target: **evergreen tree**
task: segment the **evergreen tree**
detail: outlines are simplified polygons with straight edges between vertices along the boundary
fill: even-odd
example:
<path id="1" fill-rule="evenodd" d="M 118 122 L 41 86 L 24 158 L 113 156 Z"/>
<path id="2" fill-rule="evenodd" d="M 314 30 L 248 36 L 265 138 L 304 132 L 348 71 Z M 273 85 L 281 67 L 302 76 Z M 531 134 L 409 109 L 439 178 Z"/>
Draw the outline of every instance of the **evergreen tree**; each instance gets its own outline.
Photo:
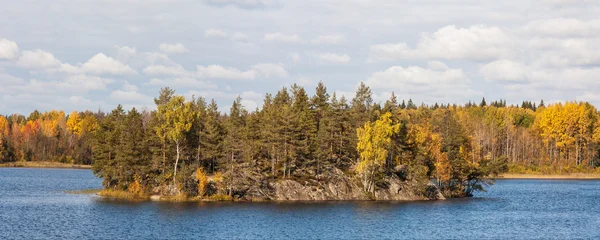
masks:
<path id="1" fill-rule="evenodd" d="M 205 127 L 203 134 L 205 140 L 202 143 L 202 147 L 205 152 L 205 157 L 210 167 L 211 173 L 214 173 L 217 169 L 216 163 L 223 157 L 223 151 L 224 147 L 223 145 L 225 130 L 223 125 L 221 121 L 221 115 L 218 109 L 217 104 L 213 98 L 208 106 L 206 118 Z"/>
<path id="2" fill-rule="evenodd" d="M 316 135 L 317 131 L 313 113 L 311 112 L 309 99 L 303 87 L 294 84 L 292 87 L 293 99 L 292 111 L 291 112 L 293 117 L 291 122 L 292 140 L 291 138 L 292 149 L 291 156 L 292 162 L 290 168 L 288 168 L 288 175 L 289 177 L 292 170 L 303 169 L 311 172 L 317 168 L 316 163 L 316 157 L 314 153 L 316 149 Z M 314 172 L 309 175 L 314 176 Z"/>

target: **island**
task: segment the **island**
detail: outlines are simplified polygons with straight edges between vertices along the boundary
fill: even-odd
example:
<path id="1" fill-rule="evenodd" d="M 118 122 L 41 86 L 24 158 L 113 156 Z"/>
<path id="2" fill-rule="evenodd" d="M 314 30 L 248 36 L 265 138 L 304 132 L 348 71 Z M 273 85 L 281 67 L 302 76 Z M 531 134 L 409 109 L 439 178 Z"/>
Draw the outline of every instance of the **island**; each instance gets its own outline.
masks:
<path id="1" fill-rule="evenodd" d="M 505 100 L 458 105 L 446 103 L 424 104 L 417 105 L 411 100 L 399 102 L 394 93 L 383 103 L 375 102 L 369 87 L 361 83 L 351 101 L 333 91 L 331 95 L 321 81 L 311 96 L 299 85 L 284 87 L 275 94 L 266 94 L 260 107 L 245 109 L 248 104 L 239 96 L 226 112 L 219 109 L 215 99 L 208 101 L 201 96 L 181 96 L 165 86 L 154 100 L 157 108 L 140 110 L 133 108 L 127 111 L 120 105 L 110 112 L 96 111 L 73 112 L 67 116 L 62 111 L 34 112 L 27 117 L 17 114 L 0 117 L 0 163 L 16 166 L 45 161 L 55 162 L 67 165 L 90 165 L 95 175 L 103 179 L 101 196 L 137 200 L 187 201 L 317 201 L 340 200 L 380 200 L 393 201 L 426 200 L 467 197 L 493 183 L 494 179 L 507 172 L 515 174 L 554 174 L 585 173 L 591 176 L 598 173 L 598 153 L 600 149 L 600 116 L 596 108 L 587 102 L 571 102 L 548 104 L 525 101 L 520 105 L 507 105 Z"/>

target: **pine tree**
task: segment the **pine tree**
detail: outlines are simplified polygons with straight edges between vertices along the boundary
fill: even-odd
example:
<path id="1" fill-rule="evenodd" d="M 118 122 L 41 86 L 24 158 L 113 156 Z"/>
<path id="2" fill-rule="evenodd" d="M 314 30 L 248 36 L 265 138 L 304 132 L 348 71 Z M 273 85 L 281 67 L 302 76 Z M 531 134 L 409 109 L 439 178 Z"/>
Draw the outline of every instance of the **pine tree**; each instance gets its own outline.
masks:
<path id="1" fill-rule="evenodd" d="M 290 165 L 291 157 L 290 146 L 293 135 L 291 123 L 294 116 L 292 114 L 291 108 L 292 100 L 288 92 L 287 88 L 284 87 L 278 92 L 273 101 L 273 105 L 275 123 L 272 127 L 276 130 L 275 135 L 277 154 L 277 162 L 283 161 L 283 177 L 290 177 Z"/>
<path id="2" fill-rule="evenodd" d="M 292 159 L 291 165 L 288 169 L 288 176 L 291 176 L 292 168 L 297 169 L 303 169 L 310 171 L 317 168 L 314 153 L 316 149 L 316 135 L 317 131 L 313 113 L 311 112 L 309 99 L 303 87 L 294 84 L 292 87 L 293 99 L 292 111 L 291 112 L 293 117 L 290 126 L 292 133 L 292 137 L 291 141 L 292 147 L 291 155 Z"/>
<path id="3" fill-rule="evenodd" d="M 407 104 L 406 109 L 410 109 L 415 110 L 417 109 L 417 106 L 413 103 L 412 99 L 409 99 L 408 103 Z"/>
<path id="4" fill-rule="evenodd" d="M 316 130 L 316 150 L 315 154 L 316 166 L 316 175 L 320 174 L 322 166 L 327 159 L 331 157 L 331 138 L 332 134 L 331 130 L 331 107 L 329 103 L 329 95 L 326 88 L 322 82 L 319 82 L 316 88 L 315 95 L 311 99 L 311 108 L 315 117 Z"/>
<path id="5" fill-rule="evenodd" d="M 383 112 L 388 112 L 392 113 L 396 111 L 398 109 L 398 105 L 397 98 L 394 92 L 392 92 L 392 93 L 389 100 L 386 101 L 384 106 L 383 108 Z"/>
<path id="6" fill-rule="evenodd" d="M 208 161 L 210 169 L 213 174 L 216 170 L 216 165 L 217 161 L 223 157 L 223 145 L 225 130 L 221 121 L 221 115 L 218 109 L 217 104 L 213 98 L 207 108 L 207 115 L 205 125 L 205 131 L 203 135 L 205 136 L 205 141 L 202 142 L 202 147 L 205 151 L 205 156 Z"/>
<path id="7" fill-rule="evenodd" d="M 238 96 L 233 103 L 230 109 L 229 117 L 226 122 L 227 134 L 225 141 L 225 149 L 228 155 L 227 160 L 223 166 L 227 168 L 225 176 L 229 179 L 227 180 L 229 196 L 233 196 L 234 174 L 239 171 L 237 167 L 240 163 L 241 158 L 243 158 L 242 151 L 245 144 L 245 135 L 244 131 L 246 126 L 245 117 L 246 113 L 241 103 L 241 97 Z"/>

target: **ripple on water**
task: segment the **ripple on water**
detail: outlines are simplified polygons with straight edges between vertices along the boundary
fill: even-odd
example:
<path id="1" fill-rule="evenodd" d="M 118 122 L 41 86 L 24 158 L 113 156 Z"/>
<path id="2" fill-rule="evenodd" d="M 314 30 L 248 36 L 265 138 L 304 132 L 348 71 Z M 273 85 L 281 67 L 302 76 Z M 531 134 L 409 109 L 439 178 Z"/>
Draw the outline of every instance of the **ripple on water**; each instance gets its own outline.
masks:
<path id="1" fill-rule="evenodd" d="M 253 239 L 258 238 L 283 239 L 377 239 L 402 238 L 406 239 L 455 238 L 496 238 L 510 239 L 533 238 L 543 239 L 600 238 L 600 230 L 596 227 L 600 222 L 600 181 L 584 180 L 500 180 L 485 193 L 479 193 L 474 198 L 416 202 L 358 202 L 278 203 L 177 203 L 149 202 L 135 203 L 119 201 L 110 201 L 87 194 L 68 194 L 63 191 L 99 188 L 101 181 L 88 170 L 42 169 L 0 169 L 0 238 L 44 238 L 90 238 L 103 239 L 126 238 L 132 239 L 173 238 Z"/>

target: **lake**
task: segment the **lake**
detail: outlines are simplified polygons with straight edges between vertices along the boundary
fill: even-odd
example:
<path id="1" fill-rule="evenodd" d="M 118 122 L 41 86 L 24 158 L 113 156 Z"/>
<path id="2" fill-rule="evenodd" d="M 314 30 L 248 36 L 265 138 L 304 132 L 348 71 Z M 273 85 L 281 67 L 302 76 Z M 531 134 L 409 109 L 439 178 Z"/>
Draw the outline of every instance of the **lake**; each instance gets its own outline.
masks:
<path id="1" fill-rule="evenodd" d="M 222 239 L 422 239 L 499 239 L 560 239 L 577 238 L 600 239 L 600 181 L 592 180 L 499 180 L 484 193 L 478 193 L 475 198 L 425 202 L 335 202 L 313 203 L 159 203 L 155 202 L 133 203 L 106 200 L 89 194 L 67 194 L 64 190 L 79 190 L 101 187 L 101 180 L 93 176 L 90 170 L 0 168 L 0 239 L 73 239 L 77 238 L 108 239 L 121 238 L 132 239 L 199 238 Z"/>

